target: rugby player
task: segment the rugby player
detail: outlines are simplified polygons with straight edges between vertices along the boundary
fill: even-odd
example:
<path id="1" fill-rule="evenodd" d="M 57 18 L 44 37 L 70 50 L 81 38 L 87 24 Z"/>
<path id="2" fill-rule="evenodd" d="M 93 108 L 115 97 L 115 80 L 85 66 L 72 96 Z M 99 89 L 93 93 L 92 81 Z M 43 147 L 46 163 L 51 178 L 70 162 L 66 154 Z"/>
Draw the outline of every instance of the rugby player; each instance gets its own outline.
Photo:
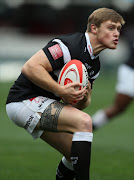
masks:
<path id="1" fill-rule="evenodd" d="M 74 33 L 60 36 L 53 39 L 43 48 L 31 57 L 24 65 L 20 75 L 11 88 L 8 96 L 6 108 L 9 118 L 17 125 L 27 130 L 35 139 L 40 138 L 49 144 L 64 155 L 57 169 L 56 178 L 58 180 L 71 180 L 75 178 L 77 180 L 89 180 L 90 175 L 89 171 L 90 165 L 91 145 L 93 137 L 92 128 L 92 121 L 91 116 L 81 110 L 90 105 L 90 100 L 93 83 L 98 76 L 100 71 L 99 53 L 107 48 L 112 49 L 116 49 L 118 42 L 121 28 L 125 23 L 121 15 L 112 9 L 104 8 L 99 8 L 92 13 L 88 18 L 87 29 L 85 33 Z M 63 65 L 72 59 L 78 59 L 87 67 L 89 83 L 87 89 L 86 87 L 79 91 L 74 90 L 74 86 L 81 86 L 81 83 L 72 83 L 62 86 L 57 83 L 58 75 Z M 69 104 L 60 101 L 60 97 L 63 97 Z M 73 103 L 78 100 L 77 104 Z"/>

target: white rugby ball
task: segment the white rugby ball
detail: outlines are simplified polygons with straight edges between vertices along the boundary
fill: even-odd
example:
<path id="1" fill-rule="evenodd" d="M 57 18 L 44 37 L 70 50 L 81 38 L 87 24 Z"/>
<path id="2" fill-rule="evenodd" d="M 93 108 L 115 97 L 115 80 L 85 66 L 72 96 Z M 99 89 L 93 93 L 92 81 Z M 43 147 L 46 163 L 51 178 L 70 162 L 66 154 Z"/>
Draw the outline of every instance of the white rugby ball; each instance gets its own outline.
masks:
<path id="1" fill-rule="evenodd" d="M 82 86 L 80 87 L 75 87 L 76 90 L 80 90 L 84 87 L 87 86 L 88 82 L 88 73 L 86 68 L 82 62 L 78 60 L 74 59 L 70 61 L 64 65 L 60 72 L 58 79 L 58 83 L 61 85 L 65 85 L 69 83 L 72 83 L 77 82 L 82 83 Z"/>

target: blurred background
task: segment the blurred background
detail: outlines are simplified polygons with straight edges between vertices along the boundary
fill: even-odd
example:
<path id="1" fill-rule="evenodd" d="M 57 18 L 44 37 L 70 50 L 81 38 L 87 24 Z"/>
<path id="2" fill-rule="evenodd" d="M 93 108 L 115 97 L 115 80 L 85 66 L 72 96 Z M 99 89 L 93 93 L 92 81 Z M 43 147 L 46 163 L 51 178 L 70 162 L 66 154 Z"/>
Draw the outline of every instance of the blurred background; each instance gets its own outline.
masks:
<path id="1" fill-rule="evenodd" d="M 121 32 L 120 40 L 116 50 L 106 50 L 100 54 L 101 66 L 101 72 L 94 85 L 94 90 L 92 96 L 92 102 L 90 107 L 84 110 L 91 115 L 99 109 L 108 106 L 112 103 L 115 93 L 116 75 L 119 64 L 130 58 L 134 45 L 134 0 L 0 0 L 0 179 L 3 180 L 25 180 L 35 180 L 39 179 L 50 180 L 54 180 L 55 176 L 56 168 L 62 157 L 58 152 L 40 140 L 35 141 L 23 129 L 16 126 L 11 122 L 7 116 L 5 108 L 6 99 L 10 88 L 18 76 L 23 65 L 31 56 L 46 45 L 48 41 L 57 36 L 62 34 L 76 32 L 85 32 L 87 23 L 88 16 L 96 9 L 102 7 L 112 8 L 119 12 L 124 18 L 126 23 Z M 92 180 L 134 180 L 134 175 L 133 171 L 134 167 L 134 136 L 133 132 L 134 122 L 134 101 L 126 112 L 115 118 L 116 120 L 110 123 L 96 132 L 94 134 L 94 140 L 92 146 L 91 177 Z"/>
<path id="2" fill-rule="evenodd" d="M 127 24 L 123 28 L 121 34 L 122 34 L 119 45 L 116 51 L 108 50 L 109 58 L 104 51 L 101 55 L 101 60 L 103 64 L 104 61 L 104 68 L 106 65 L 106 70 L 110 65 L 110 70 L 112 66 L 117 67 L 118 63 L 125 61 L 128 57 L 131 50 L 128 45 L 130 39 L 134 39 L 134 0 L 69 0 L 6 0 L 0 0 L 0 65 L 0 81 L 7 81 L 14 80 L 20 71 L 20 69 L 26 60 L 27 60 L 37 51 L 46 45 L 49 40 L 57 35 L 68 33 L 77 32 L 75 31 L 85 32 L 86 29 L 87 19 L 90 13 L 94 10 L 100 7 L 105 7 L 112 8 L 118 11 L 124 18 Z"/>

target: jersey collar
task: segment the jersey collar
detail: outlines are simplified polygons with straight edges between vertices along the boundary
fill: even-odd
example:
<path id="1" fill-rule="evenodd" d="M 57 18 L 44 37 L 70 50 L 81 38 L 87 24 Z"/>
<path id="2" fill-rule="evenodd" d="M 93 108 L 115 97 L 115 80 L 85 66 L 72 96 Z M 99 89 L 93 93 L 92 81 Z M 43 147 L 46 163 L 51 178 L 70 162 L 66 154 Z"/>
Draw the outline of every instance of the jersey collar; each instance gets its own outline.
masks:
<path id="1" fill-rule="evenodd" d="M 85 32 L 85 35 L 87 43 L 87 48 L 92 60 L 98 57 L 100 55 L 94 56 L 93 54 L 93 50 L 91 45 L 89 36 L 87 32 Z"/>

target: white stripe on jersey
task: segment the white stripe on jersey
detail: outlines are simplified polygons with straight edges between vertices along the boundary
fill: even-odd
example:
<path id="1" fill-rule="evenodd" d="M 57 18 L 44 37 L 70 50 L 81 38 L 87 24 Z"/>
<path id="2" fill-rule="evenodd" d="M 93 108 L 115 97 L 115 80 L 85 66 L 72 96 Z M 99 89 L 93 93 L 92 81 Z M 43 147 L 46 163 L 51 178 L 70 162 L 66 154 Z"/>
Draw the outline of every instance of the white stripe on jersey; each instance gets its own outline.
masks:
<path id="1" fill-rule="evenodd" d="M 87 48 L 92 60 L 98 57 L 98 55 L 96 56 L 93 55 L 93 50 L 91 45 L 89 36 L 87 32 L 86 31 L 85 35 L 87 43 Z"/>
<path id="2" fill-rule="evenodd" d="M 62 50 L 63 54 L 64 63 L 66 63 L 70 61 L 71 59 L 71 55 L 67 46 L 59 39 L 54 39 L 53 42 L 57 42 Z"/>
<path id="3" fill-rule="evenodd" d="M 99 76 L 100 70 L 95 76 L 91 77 L 91 79 L 95 79 Z"/>

